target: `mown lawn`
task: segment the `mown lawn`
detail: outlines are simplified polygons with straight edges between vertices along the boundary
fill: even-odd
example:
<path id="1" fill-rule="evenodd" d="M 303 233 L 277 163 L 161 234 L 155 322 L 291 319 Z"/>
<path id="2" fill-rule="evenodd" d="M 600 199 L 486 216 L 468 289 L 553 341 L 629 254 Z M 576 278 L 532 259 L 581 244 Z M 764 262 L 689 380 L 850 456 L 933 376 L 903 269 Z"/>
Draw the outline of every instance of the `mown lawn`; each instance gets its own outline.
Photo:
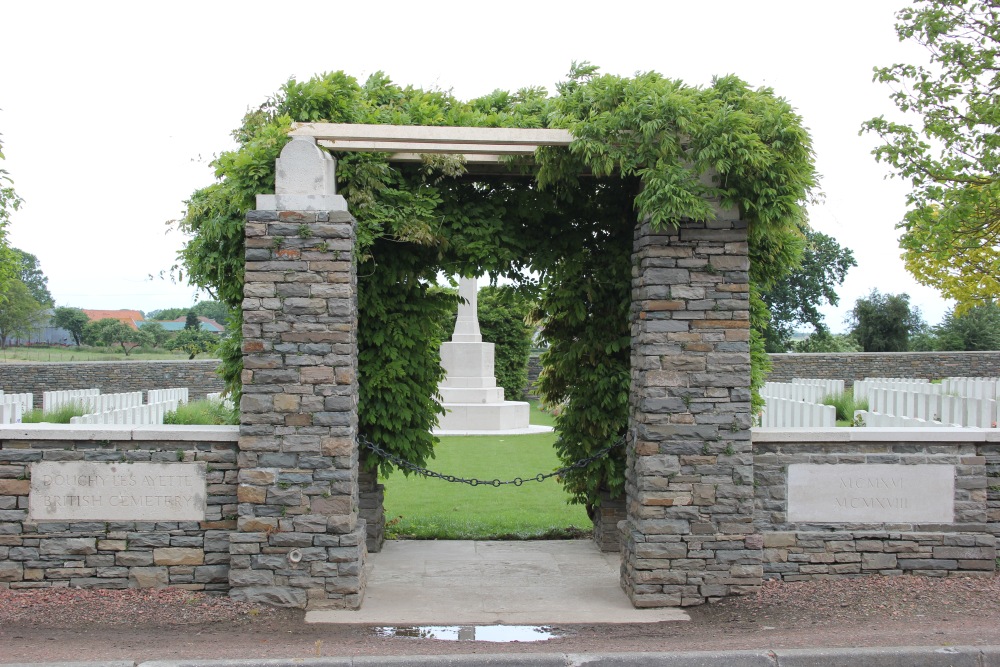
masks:
<path id="1" fill-rule="evenodd" d="M 591 533 L 591 524 L 582 505 L 568 505 L 568 497 L 555 477 L 542 482 L 526 481 L 522 486 L 506 485 L 497 488 L 486 485 L 472 486 L 412 475 L 408 477 L 397 471 L 383 481 L 386 487 L 385 506 L 389 537 L 424 539 L 525 539 L 573 537 Z M 442 438 L 429 467 L 439 473 L 468 478 L 509 480 L 518 477 L 529 479 L 540 473 L 548 473 L 560 466 L 552 446 L 556 437 L 553 433 L 519 436 L 458 436 Z M 532 423 L 551 423 L 552 417 L 532 407 Z"/>

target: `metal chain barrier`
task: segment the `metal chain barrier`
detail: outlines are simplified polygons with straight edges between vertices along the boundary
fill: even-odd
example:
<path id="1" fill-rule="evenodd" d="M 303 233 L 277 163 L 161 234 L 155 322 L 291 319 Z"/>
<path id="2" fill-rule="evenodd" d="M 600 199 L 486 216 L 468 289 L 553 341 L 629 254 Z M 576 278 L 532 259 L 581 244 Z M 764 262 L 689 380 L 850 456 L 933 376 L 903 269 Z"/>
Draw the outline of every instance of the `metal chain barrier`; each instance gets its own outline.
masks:
<path id="1" fill-rule="evenodd" d="M 616 448 L 626 444 L 631 438 L 631 434 L 627 433 L 615 442 L 592 455 L 549 473 L 540 473 L 532 477 L 525 478 L 517 477 L 511 480 L 503 481 L 499 479 L 485 480 L 474 478 L 466 478 L 443 474 L 415 464 L 388 452 L 361 435 L 357 436 L 359 445 L 367 449 L 376 455 L 393 463 L 397 466 L 417 473 L 425 477 L 440 479 L 449 482 L 467 484 L 473 487 L 483 485 L 497 487 L 507 485 L 520 486 L 526 482 L 542 482 L 549 478 L 560 475 L 572 470 L 584 468 L 593 462 L 604 457 Z"/>

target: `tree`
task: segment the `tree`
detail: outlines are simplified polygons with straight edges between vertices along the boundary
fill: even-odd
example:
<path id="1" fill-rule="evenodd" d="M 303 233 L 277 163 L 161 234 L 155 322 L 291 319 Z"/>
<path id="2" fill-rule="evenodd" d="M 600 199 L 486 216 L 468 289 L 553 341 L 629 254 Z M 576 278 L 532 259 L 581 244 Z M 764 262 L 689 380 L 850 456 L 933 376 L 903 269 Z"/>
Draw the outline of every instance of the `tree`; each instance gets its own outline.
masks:
<path id="1" fill-rule="evenodd" d="M 45 307 L 33 298 L 30 289 L 19 280 L 15 279 L 7 284 L 5 298 L 0 304 L 0 347 L 6 347 L 8 339 L 25 338 L 29 336 L 31 332 L 44 324 L 45 318 Z"/>
<path id="2" fill-rule="evenodd" d="M 901 41 L 910 38 L 928 50 L 930 65 L 897 64 L 875 70 L 875 79 L 891 86 L 893 101 L 905 115 L 919 116 L 920 127 L 879 117 L 865 123 L 862 131 L 875 132 L 885 143 L 874 150 L 875 159 L 890 164 L 899 176 L 910 180 L 912 189 L 908 196 L 909 210 L 897 227 L 904 230 L 900 240 L 906 267 L 920 283 L 937 288 L 946 297 L 958 300 L 958 312 L 993 299 L 1000 290 L 1000 59 L 1000 8 L 994 0 L 920 0 L 897 13 L 896 31 Z"/>
<path id="3" fill-rule="evenodd" d="M 209 318 L 223 325 L 227 323 L 229 315 L 229 310 L 226 305 L 219 301 L 210 300 L 208 301 L 201 301 L 196 304 L 192 310 L 196 315 Z"/>
<path id="4" fill-rule="evenodd" d="M 848 317 L 848 321 L 852 327 L 852 335 L 858 342 L 864 352 L 894 352 L 909 351 L 909 336 L 923 330 L 925 326 L 918 308 L 911 308 L 908 295 L 904 293 L 897 295 L 880 293 L 877 289 L 873 289 L 869 295 L 858 299 Z"/>
<path id="5" fill-rule="evenodd" d="M 141 325 L 141 330 L 146 333 L 151 337 L 153 347 L 163 347 L 171 338 L 171 332 L 165 329 L 162 324 L 155 321 L 147 321 Z"/>
<path id="6" fill-rule="evenodd" d="M 16 193 L 13 187 L 13 182 L 5 169 L 0 168 L 0 303 L 4 300 L 7 283 L 16 277 L 16 270 L 12 254 L 7 237 L 7 229 L 9 225 L 11 213 L 19 209 L 23 201 Z M 0 143 L 0 160 L 5 159 L 2 149 L 2 143 Z"/>
<path id="7" fill-rule="evenodd" d="M 190 312 L 194 312 L 196 315 L 206 317 L 224 325 L 228 319 L 229 311 L 226 305 L 218 301 L 211 300 L 207 301 L 201 301 L 192 307 L 179 307 L 156 310 L 150 312 L 148 319 L 164 321 L 176 320 L 178 318 L 186 316 Z"/>
<path id="8" fill-rule="evenodd" d="M 768 352 L 785 352 L 791 348 L 791 336 L 799 325 L 811 324 L 816 334 L 830 335 L 818 308 L 824 301 L 834 306 L 840 302 L 835 288 L 842 284 L 849 269 L 857 265 L 851 250 L 840 246 L 835 239 L 825 234 L 806 228 L 804 232 L 804 247 L 799 265 L 783 280 L 776 283 L 761 295 L 770 313 L 770 322 L 765 332 L 765 344 Z"/>
<path id="9" fill-rule="evenodd" d="M 151 345 L 153 336 L 145 332 L 133 329 L 119 320 L 111 318 L 105 318 L 89 324 L 84 328 L 83 339 L 87 344 L 108 347 L 119 345 L 127 357 L 133 349 L 144 345 Z"/>
<path id="10" fill-rule="evenodd" d="M 196 328 L 185 328 L 167 342 L 166 347 L 169 350 L 181 350 L 189 354 L 189 359 L 194 359 L 198 353 L 214 352 L 218 346 L 220 341 L 217 335 L 210 332 L 201 330 Z"/>
<path id="11" fill-rule="evenodd" d="M 189 310 L 186 315 L 184 329 L 187 330 L 201 330 L 201 325 L 200 321 L 193 310 Z"/>
<path id="12" fill-rule="evenodd" d="M 495 287 L 486 286 L 478 292 L 479 321 L 484 340 L 495 343 L 495 374 L 498 386 L 503 387 L 506 400 L 522 400 L 527 382 L 527 368 L 533 329 L 526 323 L 534 304 L 522 293 L 508 286 Z"/>
<path id="13" fill-rule="evenodd" d="M 72 335 L 76 344 L 81 346 L 83 338 L 83 333 L 85 328 L 90 321 L 86 314 L 81 309 L 69 307 L 59 307 L 54 310 L 51 322 L 53 326 L 65 329 Z"/>
<path id="14" fill-rule="evenodd" d="M 934 345 L 928 349 L 940 351 L 967 351 L 1000 350 L 1000 306 L 992 302 L 982 305 L 974 306 L 962 313 L 957 313 L 955 309 L 950 309 L 940 324 L 934 327 L 930 342 Z"/>
<path id="15" fill-rule="evenodd" d="M 13 260 L 17 268 L 19 280 L 29 289 L 32 296 L 36 301 L 44 306 L 52 306 L 54 301 L 47 287 L 48 279 L 41 270 L 36 255 L 11 247 Z"/>
<path id="16" fill-rule="evenodd" d="M 155 310 L 149 313 L 148 319 L 162 321 L 171 321 L 184 316 L 192 309 L 188 308 L 181 308 L 170 308 Z"/>
<path id="17" fill-rule="evenodd" d="M 862 351 L 854 337 L 843 334 L 832 334 L 826 329 L 814 333 L 804 340 L 794 343 L 792 347 L 793 351 L 799 353 L 830 353 L 853 352 Z"/>

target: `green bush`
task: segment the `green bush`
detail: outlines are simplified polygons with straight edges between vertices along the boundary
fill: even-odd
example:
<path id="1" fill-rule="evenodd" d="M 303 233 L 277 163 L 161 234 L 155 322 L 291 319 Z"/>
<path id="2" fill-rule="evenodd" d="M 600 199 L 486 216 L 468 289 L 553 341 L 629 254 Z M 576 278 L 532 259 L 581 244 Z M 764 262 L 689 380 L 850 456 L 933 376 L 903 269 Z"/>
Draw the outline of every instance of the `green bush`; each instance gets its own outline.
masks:
<path id="1" fill-rule="evenodd" d="M 67 424 L 71 423 L 71 418 L 75 416 L 81 416 L 87 413 L 87 410 L 81 406 L 74 404 L 69 404 L 53 411 L 44 412 L 41 410 L 32 410 L 27 412 L 22 415 L 22 423 L 56 423 Z"/>
<path id="2" fill-rule="evenodd" d="M 201 400 L 179 405 L 176 411 L 168 412 L 164 417 L 164 424 L 181 425 L 239 425 L 239 419 L 237 411 L 218 401 Z"/>
<path id="3" fill-rule="evenodd" d="M 831 394 L 824 397 L 820 403 L 835 407 L 836 411 L 836 420 L 843 421 L 853 422 L 855 410 L 868 410 L 868 399 L 863 399 L 855 401 L 852 391 L 848 391 L 841 394 Z"/>

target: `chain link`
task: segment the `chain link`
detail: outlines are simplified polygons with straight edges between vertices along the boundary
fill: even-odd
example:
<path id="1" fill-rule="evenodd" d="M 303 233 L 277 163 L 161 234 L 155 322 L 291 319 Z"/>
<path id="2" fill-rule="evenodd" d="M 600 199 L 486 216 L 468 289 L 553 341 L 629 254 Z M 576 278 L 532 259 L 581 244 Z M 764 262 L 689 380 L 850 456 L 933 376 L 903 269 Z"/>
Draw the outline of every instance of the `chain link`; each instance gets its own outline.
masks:
<path id="1" fill-rule="evenodd" d="M 627 433 L 615 442 L 592 455 L 549 473 L 539 473 L 533 477 L 522 478 L 517 477 L 511 480 L 503 481 L 499 479 L 485 480 L 474 478 L 465 478 L 439 473 L 408 461 L 388 452 L 360 434 L 358 440 L 359 445 L 369 450 L 378 456 L 391 462 L 400 468 L 414 472 L 426 477 L 443 480 L 447 482 L 467 484 L 473 487 L 483 485 L 497 487 L 506 485 L 521 486 L 526 482 L 536 481 L 540 483 L 549 478 L 561 475 L 569 471 L 584 468 L 593 462 L 604 457 L 616 448 L 626 444 L 631 438 L 631 433 Z"/>

